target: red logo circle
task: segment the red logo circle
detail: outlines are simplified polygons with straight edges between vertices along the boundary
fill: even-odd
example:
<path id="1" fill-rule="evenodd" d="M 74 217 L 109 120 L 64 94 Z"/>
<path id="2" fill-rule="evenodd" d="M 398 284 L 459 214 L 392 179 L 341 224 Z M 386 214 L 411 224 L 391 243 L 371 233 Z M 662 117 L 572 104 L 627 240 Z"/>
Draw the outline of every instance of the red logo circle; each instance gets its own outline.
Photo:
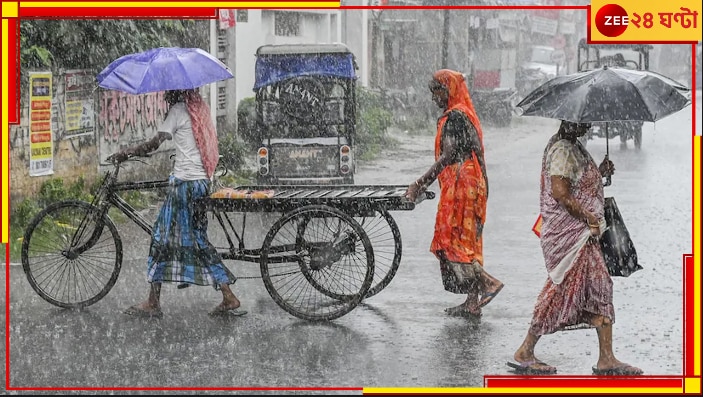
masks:
<path id="1" fill-rule="evenodd" d="M 615 37 L 620 35 L 625 32 L 629 23 L 629 18 L 625 9 L 619 5 L 615 4 L 607 4 L 600 8 L 596 14 L 595 21 L 596 27 L 601 34 L 610 37 Z"/>

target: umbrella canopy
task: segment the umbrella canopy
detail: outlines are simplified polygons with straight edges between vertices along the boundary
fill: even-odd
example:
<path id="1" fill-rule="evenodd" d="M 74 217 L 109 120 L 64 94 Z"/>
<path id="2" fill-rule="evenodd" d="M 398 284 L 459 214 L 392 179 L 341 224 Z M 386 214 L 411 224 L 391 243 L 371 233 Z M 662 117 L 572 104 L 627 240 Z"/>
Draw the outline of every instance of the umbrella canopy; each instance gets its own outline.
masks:
<path id="1" fill-rule="evenodd" d="M 218 59 L 202 49 L 196 48 L 162 47 L 123 56 L 114 61 L 96 76 L 100 87 L 117 90 L 133 94 L 141 94 L 168 90 L 193 89 L 211 83 L 234 77 L 230 69 Z"/>
<path id="2" fill-rule="evenodd" d="M 690 89 L 667 77 L 655 72 L 603 67 L 605 68 L 556 77 L 536 88 L 515 106 L 526 116 L 539 116 L 575 122 L 642 121 L 653 122 L 676 112 L 690 104 Z"/>

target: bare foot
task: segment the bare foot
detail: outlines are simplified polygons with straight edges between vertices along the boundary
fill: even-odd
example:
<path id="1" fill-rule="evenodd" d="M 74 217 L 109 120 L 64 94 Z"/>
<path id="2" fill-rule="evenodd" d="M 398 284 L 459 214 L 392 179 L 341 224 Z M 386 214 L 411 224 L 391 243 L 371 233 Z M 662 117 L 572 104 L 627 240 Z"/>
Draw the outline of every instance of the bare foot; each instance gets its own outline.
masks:
<path id="1" fill-rule="evenodd" d="M 535 354 L 528 354 L 527 352 L 520 350 L 519 350 L 514 353 L 514 360 L 519 363 L 528 362 L 533 361 L 534 362 L 538 361 L 534 355 Z"/>
<path id="2" fill-rule="evenodd" d="M 593 369 L 595 373 L 609 374 L 616 375 L 638 375 L 644 373 L 641 369 L 622 362 L 616 359 L 610 360 L 599 360 L 597 364 Z"/>
<path id="3" fill-rule="evenodd" d="M 226 299 L 212 310 L 209 313 L 210 315 L 215 316 L 241 316 L 248 313 L 246 310 L 240 310 L 239 308 L 241 304 L 238 299 L 234 298 L 235 299 Z"/>
<path id="4" fill-rule="evenodd" d="M 453 316 L 479 318 L 482 316 L 481 310 L 476 308 L 472 308 L 464 304 L 462 304 L 457 306 L 444 309 L 446 314 Z"/>
<path id="5" fill-rule="evenodd" d="M 490 286 L 490 288 L 486 288 L 486 292 L 482 294 L 481 299 L 478 304 L 478 308 L 482 308 L 493 300 L 498 293 L 504 288 L 504 283 L 498 282 Z"/>
<path id="6" fill-rule="evenodd" d="M 142 304 L 135 305 L 128 308 L 122 313 L 135 317 L 150 318 L 159 318 L 163 317 L 163 313 L 158 305 L 155 307 L 149 304 L 141 303 Z"/>
<path id="7" fill-rule="evenodd" d="M 147 312 L 160 311 L 160 306 L 158 302 L 156 303 L 152 303 L 147 300 L 131 307 L 143 311 Z"/>

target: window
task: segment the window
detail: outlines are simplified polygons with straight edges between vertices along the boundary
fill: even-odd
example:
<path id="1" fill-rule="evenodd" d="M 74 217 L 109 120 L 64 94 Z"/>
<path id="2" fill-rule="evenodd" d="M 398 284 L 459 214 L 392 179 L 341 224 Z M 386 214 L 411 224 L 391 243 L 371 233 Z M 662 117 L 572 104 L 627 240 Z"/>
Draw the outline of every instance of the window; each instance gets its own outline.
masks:
<path id="1" fill-rule="evenodd" d="M 276 36 L 300 36 L 300 13 L 294 12 L 275 12 L 274 17 L 274 32 Z"/>
<path id="2" fill-rule="evenodd" d="M 237 10 L 236 15 L 236 21 L 239 22 L 248 22 L 248 10 Z"/>
<path id="3" fill-rule="evenodd" d="M 226 87 L 224 86 L 218 86 L 217 89 L 217 104 L 218 110 L 226 110 L 227 104 Z"/>

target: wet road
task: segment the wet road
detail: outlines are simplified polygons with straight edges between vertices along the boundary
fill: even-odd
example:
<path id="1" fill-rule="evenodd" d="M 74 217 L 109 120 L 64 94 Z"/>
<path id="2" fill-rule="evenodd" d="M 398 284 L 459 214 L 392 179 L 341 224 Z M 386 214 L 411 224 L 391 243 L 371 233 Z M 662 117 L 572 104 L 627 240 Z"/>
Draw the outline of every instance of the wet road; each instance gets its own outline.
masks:
<path id="1" fill-rule="evenodd" d="M 10 266 L 10 323 L 9 372 L 11 387 L 228 387 L 481 386 L 485 374 L 508 374 L 505 364 L 524 337 L 536 296 L 546 277 L 538 240 L 530 231 L 538 212 L 538 180 L 542 149 L 557 127 L 557 122 L 538 118 L 516 118 L 511 129 L 485 128 L 485 142 L 491 190 L 484 244 L 486 268 L 507 285 L 485 311 L 480 324 L 444 315 L 443 308 L 461 303 L 463 297 L 443 291 L 436 260 L 428 250 L 433 228 L 436 201 L 422 202 L 414 211 L 393 213 L 403 237 L 403 257 L 399 272 L 388 287 L 345 316 L 330 323 L 308 323 L 291 316 L 274 304 L 258 277 L 258 264 L 238 262 L 228 264 L 240 278 L 234 289 L 250 314 L 236 319 L 212 319 L 206 313 L 219 301 L 219 293 L 210 288 L 179 289 L 166 285 L 162 293 L 163 320 L 138 320 L 121 314 L 122 310 L 146 296 L 145 263 L 148 242 L 144 233 L 127 225 L 119 226 L 127 251 L 118 283 L 104 299 L 82 312 L 63 311 L 43 301 L 31 290 L 20 267 Z M 682 255 L 691 252 L 691 108 L 655 124 L 646 124 L 641 151 L 612 140 L 609 154 L 617 169 L 606 195 L 615 197 L 634 241 L 644 270 L 624 279 L 615 278 L 615 306 L 614 347 L 618 359 L 640 366 L 647 374 L 682 374 Z M 359 166 L 358 184 L 387 184 L 410 183 L 432 163 L 431 135 L 410 136 L 398 133 L 401 145 L 384 153 L 387 157 Z M 589 374 L 597 359 L 597 338 L 592 329 L 546 335 L 537 347 L 537 356 L 559 369 L 559 374 Z M 588 149 L 598 161 L 605 154 L 605 139 L 588 142 Z M 258 227 L 247 226 L 250 236 L 258 235 L 273 219 L 269 217 Z M 5 286 L 2 282 L 0 297 L 5 298 Z"/>

